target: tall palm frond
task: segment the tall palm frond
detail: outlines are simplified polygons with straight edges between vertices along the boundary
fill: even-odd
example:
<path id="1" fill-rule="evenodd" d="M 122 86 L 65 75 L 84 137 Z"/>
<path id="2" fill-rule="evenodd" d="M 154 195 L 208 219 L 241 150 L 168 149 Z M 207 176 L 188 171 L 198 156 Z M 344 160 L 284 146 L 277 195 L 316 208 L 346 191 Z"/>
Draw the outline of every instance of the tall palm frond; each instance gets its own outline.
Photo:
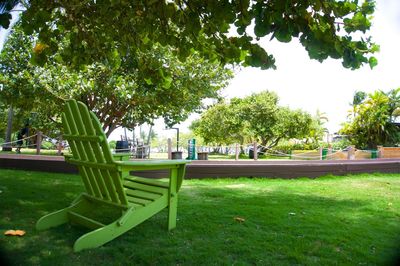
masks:
<path id="1" fill-rule="evenodd" d="M 8 29 L 12 16 L 10 13 L 20 2 L 19 0 L 6 0 L 4 1 L 0 1 L 0 29 L 3 28 Z"/>

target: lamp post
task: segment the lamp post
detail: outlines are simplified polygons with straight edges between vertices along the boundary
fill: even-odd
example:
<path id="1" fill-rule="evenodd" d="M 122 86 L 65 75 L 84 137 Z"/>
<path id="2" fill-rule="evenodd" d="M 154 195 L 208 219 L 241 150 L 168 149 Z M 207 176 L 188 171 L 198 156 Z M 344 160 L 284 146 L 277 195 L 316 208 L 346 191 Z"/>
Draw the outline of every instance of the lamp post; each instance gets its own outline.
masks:
<path id="1" fill-rule="evenodd" d="M 179 149 L 179 128 L 171 128 L 169 129 L 173 129 L 177 130 L 177 145 L 176 150 L 178 153 Z"/>

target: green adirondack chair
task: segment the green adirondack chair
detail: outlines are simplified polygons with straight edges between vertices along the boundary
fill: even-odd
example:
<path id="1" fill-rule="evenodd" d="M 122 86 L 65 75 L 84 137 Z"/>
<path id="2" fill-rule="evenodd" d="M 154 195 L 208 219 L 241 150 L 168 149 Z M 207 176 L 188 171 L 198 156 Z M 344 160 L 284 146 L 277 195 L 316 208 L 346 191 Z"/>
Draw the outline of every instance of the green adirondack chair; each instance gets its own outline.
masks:
<path id="1" fill-rule="evenodd" d="M 187 161 L 183 160 L 137 161 L 116 161 L 111 152 L 106 137 L 96 116 L 83 103 L 71 100 L 65 104 L 62 119 L 65 133 L 64 138 L 69 142 L 73 155 L 65 158 L 68 162 L 77 166 L 86 191 L 76 198 L 69 207 L 60 210 L 47 215 L 39 219 L 36 225 L 37 230 L 42 230 L 69 222 L 82 225 L 93 230 L 78 238 L 73 246 L 74 251 L 98 247 L 114 239 L 151 217 L 165 208 L 168 208 L 168 229 L 170 230 L 176 227 L 178 192 L 181 186 Z M 169 182 L 129 175 L 129 171 L 140 170 L 156 170 L 159 169 L 169 169 Z M 106 213 L 113 212 L 111 216 L 111 222 L 103 222 L 102 212 Z M 118 216 L 113 218 L 116 212 Z"/>

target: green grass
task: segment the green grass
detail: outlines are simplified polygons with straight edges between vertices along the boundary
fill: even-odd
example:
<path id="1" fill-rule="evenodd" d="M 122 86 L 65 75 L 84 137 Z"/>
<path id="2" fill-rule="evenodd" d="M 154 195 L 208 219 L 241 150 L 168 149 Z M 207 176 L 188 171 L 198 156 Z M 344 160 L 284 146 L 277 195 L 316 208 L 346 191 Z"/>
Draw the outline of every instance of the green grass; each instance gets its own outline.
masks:
<path id="1" fill-rule="evenodd" d="M 77 238 L 84 233 L 85 229 L 68 225 L 40 232 L 35 231 L 34 225 L 38 218 L 45 214 L 67 206 L 83 189 L 79 176 L 72 175 L 7 170 L 0 170 L 0 244 L 5 257 L 11 265 L 295 265 L 387 265 L 399 247 L 400 239 L 400 174 L 373 174 L 342 177 L 327 176 L 319 179 L 245 179 L 185 180 L 180 195 L 177 228 L 171 232 L 166 231 L 167 211 L 163 212 L 102 247 L 77 253 L 72 253 L 72 245 Z M 24 237 L 7 237 L 2 234 L 8 229 L 21 229 L 27 232 Z M 235 217 L 246 219 L 241 224 Z"/>

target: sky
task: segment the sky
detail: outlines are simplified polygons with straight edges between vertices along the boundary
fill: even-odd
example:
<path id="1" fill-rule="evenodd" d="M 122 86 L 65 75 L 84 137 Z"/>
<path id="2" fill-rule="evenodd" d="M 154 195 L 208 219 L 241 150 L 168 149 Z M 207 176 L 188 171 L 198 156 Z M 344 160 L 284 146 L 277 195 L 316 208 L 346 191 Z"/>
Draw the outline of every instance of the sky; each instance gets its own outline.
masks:
<path id="1" fill-rule="evenodd" d="M 277 41 L 262 40 L 261 44 L 267 52 L 274 55 L 276 60 L 277 70 L 262 70 L 250 67 L 235 70 L 235 76 L 230 82 L 229 86 L 221 92 L 225 98 L 242 97 L 265 90 L 275 91 L 280 99 L 280 105 L 295 109 L 299 108 L 312 114 L 318 111 L 325 113 L 329 120 L 326 125 L 331 134 L 339 130 L 342 123 L 346 121 L 347 113 L 350 108 L 353 96 L 356 91 L 372 92 L 376 90 L 388 91 L 400 87 L 400 75 L 399 71 L 400 55 L 400 0 L 376 0 L 377 5 L 372 26 L 369 34 L 373 37 L 373 41 L 380 45 L 380 52 L 374 55 L 380 63 L 372 70 L 367 65 L 357 70 L 351 70 L 343 68 L 340 60 L 327 59 L 322 63 L 309 59 L 307 52 L 296 39 L 289 43 L 281 43 Z M 176 130 L 166 130 L 162 120 L 157 120 L 154 128 L 159 135 L 173 136 Z M 192 115 L 188 120 L 176 126 L 185 132 L 193 119 L 198 118 L 200 115 Z M 125 132 L 121 129 L 113 132 L 109 139 L 119 139 Z M 2 48 L 5 32 L 0 31 L 0 49 Z"/>
<path id="2" fill-rule="evenodd" d="M 368 65 L 353 71 L 342 67 L 340 60 L 327 59 L 322 63 L 309 59 L 308 55 L 297 39 L 290 43 L 282 43 L 275 41 L 267 41 L 261 44 L 268 52 L 274 54 L 278 70 L 260 70 L 253 68 L 246 68 L 237 73 L 228 87 L 223 93 L 227 98 L 236 97 L 242 97 L 265 90 L 275 91 L 280 98 L 280 104 L 292 108 L 299 108 L 314 114 L 318 110 L 326 114 L 329 120 L 326 125 L 330 133 L 338 132 L 340 125 L 346 120 L 347 112 L 350 108 L 349 104 L 352 100 L 353 96 L 356 91 L 372 92 L 376 90 L 388 91 L 400 87 L 400 75 L 399 71 L 400 55 L 400 0 L 378 0 L 370 34 L 375 42 L 380 45 L 380 52 L 375 55 L 380 63 L 372 71 Z"/>
<path id="3" fill-rule="evenodd" d="M 374 42 L 380 45 L 380 52 L 374 55 L 380 63 L 372 71 L 368 64 L 357 70 L 344 69 L 340 60 L 328 59 L 321 63 L 315 60 L 309 59 L 307 52 L 296 39 L 289 43 L 282 43 L 275 41 L 264 40 L 261 44 L 267 52 L 273 54 L 276 60 L 277 70 L 262 70 L 250 67 L 235 71 L 235 76 L 231 81 L 228 87 L 222 91 L 222 95 L 228 99 L 235 97 L 244 97 L 265 90 L 275 91 L 280 99 L 279 104 L 295 109 L 299 108 L 313 115 L 318 111 L 325 113 L 329 121 L 325 124 L 330 134 L 336 133 L 341 128 L 341 124 L 346 121 L 351 102 L 356 91 L 372 92 L 376 90 L 388 91 L 400 87 L 400 0 L 376 0 L 377 5 L 370 33 Z M 161 120 L 157 120 L 155 128 L 159 135 L 175 136 L 175 130 L 166 130 Z M 197 119 L 200 115 L 192 115 L 188 120 L 176 126 L 185 132 L 193 119 Z M 119 139 L 123 130 L 118 130 L 111 135 L 111 139 Z"/>

